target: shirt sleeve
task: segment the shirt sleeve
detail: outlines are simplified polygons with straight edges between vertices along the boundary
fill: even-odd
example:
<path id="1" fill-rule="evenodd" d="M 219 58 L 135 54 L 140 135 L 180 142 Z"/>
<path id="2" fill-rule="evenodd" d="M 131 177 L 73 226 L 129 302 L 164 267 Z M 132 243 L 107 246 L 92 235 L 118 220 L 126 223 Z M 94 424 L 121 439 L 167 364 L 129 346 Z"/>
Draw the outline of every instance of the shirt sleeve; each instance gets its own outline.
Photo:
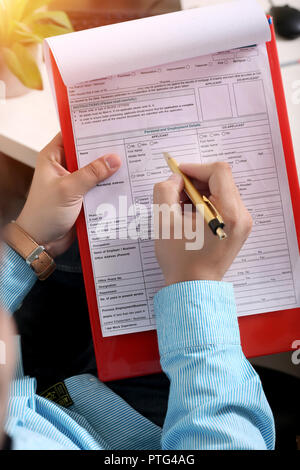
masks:
<path id="1" fill-rule="evenodd" d="M 28 266 L 23 258 L 22 258 L 11 248 L 7 245 L 5 243 L 1 249 L 0 281 L 0 304 L 1 308 L 12 313 L 19 308 L 23 300 L 32 288 L 36 281 L 37 277 L 33 270 Z"/>
<path id="2" fill-rule="evenodd" d="M 162 449 L 274 449 L 274 425 L 273 416 L 263 391 L 260 379 L 242 352 L 232 284 L 223 282 L 207 281 L 192 281 L 172 285 L 163 289 L 156 294 L 154 300 L 161 365 L 170 380 L 170 391 L 168 409 L 163 429 L 162 442 Z"/>

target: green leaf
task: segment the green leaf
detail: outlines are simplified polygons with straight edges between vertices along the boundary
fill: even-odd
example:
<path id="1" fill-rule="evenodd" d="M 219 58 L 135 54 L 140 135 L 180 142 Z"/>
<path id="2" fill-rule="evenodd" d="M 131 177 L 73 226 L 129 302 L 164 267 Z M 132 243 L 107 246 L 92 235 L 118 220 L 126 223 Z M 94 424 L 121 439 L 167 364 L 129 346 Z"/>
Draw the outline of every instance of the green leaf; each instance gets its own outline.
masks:
<path id="1" fill-rule="evenodd" d="M 11 49 L 7 48 L 3 48 L 2 50 L 4 61 L 13 74 L 27 87 L 29 88 L 41 90 L 43 89 L 43 85 L 41 75 L 37 65 L 34 60 L 27 48 L 20 44 L 15 43 Z"/>
<path id="2" fill-rule="evenodd" d="M 15 31 L 12 39 L 14 43 L 17 42 L 22 44 L 26 44 L 28 45 L 33 44 L 42 43 L 42 38 L 41 38 L 37 35 L 31 32 L 17 31 Z"/>
<path id="3" fill-rule="evenodd" d="M 20 20 L 23 14 L 25 8 L 27 4 L 30 0 L 0 0 L 0 12 L 1 34 L 1 45 L 4 46 L 4 45 L 8 46 L 12 43 L 11 38 L 15 27 L 14 22 Z"/>
<path id="4" fill-rule="evenodd" d="M 6 13 L 0 1 L 0 47 L 4 45 L 5 41 L 6 33 L 6 27 L 7 29 L 6 22 Z"/>
<path id="5" fill-rule="evenodd" d="M 23 12 L 23 18 L 28 17 L 26 16 L 30 15 L 37 10 L 51 3 L 54 0 L 27 0 L 27 4 L 26 7 Z"/>
<path id="6" fill-rule="evenodd" d="M 11 7 L 11 20 L 13 20 L 20 21 L 23 16 L 23 15 L 28 3 L 30 3 L 30 0 L 9 0 Z"/>
<path id="7" fill-rule="evenodd" d="M 11 41 L 14 43 L 19 42 L 23 44 L 29 44 L 40 43 L 43 41 L 42 40 L 38 35 L 34 34 L 29 26 L 23 23 L 15 21 L 15 30 L 12 35 Z"/>
<path id="8" fill-rule="evenodd" d="M 53 36 L 64 34 L 71 32 L 72 31 L 67 30 L 67 29 L 60 26 L 48 24 L 36 24 L 31 26 L 34 33 L 44 39 Z"/>
<path id="9" fill-rule="evenodd" d="M 39 11 L 41 12 L 36 12 L 24 19 L 24 22 L 30 25 L 38 23 L 43 24 L 55 24 L 59 26 L 63 27 L 71 31 L 73 30 L 72 25 L 66 13 L 62 11 Z"/>

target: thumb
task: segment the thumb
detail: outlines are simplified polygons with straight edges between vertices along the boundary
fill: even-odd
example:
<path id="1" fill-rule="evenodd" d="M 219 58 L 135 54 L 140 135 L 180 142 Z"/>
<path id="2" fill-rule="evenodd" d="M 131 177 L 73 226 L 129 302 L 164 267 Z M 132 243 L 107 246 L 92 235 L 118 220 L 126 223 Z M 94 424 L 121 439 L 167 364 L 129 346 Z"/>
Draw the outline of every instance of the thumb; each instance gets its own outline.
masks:
<path id="1" fill-rule="evenodd" d="M 115 154 L 109 154 L 101 157 L 82 168 L 72 173 L 65 178 L 68 179 L 68 186 L 70 190 L 74 195 L 78 195 L 82 196 L 86 194 L 89 190 L 95 187 L 99 182 L 103 181 L 111 176 L 120 168 L 121 164 L 121 160 L 119 156 Z"/>
<path id="2" fill-rule="evenodd" d="M 156 184 L 154 188 L 153 200 L 154 204 L 166 204 L 171 205 L 180 203 L 180 195 L 184 188 L 184 182 L 182 176 L 178 174 L 172 174 L 167 180 Z"/>

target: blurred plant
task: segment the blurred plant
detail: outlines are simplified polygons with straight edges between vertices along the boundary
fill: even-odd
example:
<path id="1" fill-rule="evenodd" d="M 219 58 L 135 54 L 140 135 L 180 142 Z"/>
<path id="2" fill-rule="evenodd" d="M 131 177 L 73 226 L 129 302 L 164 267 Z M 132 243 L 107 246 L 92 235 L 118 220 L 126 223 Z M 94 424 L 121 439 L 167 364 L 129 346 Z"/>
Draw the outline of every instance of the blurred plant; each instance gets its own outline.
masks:
<path id="1" fill-rule="evenodd" d="M 37 64 L 29 49 L 32 45 L 40 43 L 47 37 L 68 33 L 74 31 L 68 17 L 63 11 L 50 11 L 45 8 L 53 0 L 0 0 L 0 57 L 9 69 L 26 87 L 36 89 L 42 89 L 43 87 L 41 75 Z"/>

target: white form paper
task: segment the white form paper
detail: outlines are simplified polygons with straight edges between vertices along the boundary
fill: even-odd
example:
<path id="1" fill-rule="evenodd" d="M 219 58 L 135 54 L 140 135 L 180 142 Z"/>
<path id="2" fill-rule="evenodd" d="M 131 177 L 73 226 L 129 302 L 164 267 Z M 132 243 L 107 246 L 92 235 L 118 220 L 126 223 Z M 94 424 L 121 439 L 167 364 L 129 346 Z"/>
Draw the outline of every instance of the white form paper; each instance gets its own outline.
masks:
<path id="1" fill-rule="evenodd" d="M 101 202 L 119 205 L 119 195 L 127 196 L 128 204 L 139 203 L 151 206 L 153 185 L 169 176 L 169 170 L 163 158 L 163 152 L 168 152 L 180 162 L 210 163 L 221 159 L 229 162 L 242 197 L 254 220 L 252 233 L 224 279 L 233 283 L 239 316 L 297 307 L 300 302 L 296 287 L 296 272 L 299 256 L 281 139 L 267 54 L 265 44 L 216 53 L 87 82 L 68 87 L 69 100 L 79 168 L 103 154 L 118 153 L 124 162 L 119 172 L 89 192 L 83 200 L 103 337 L 155 329 L 153 296 L 165 283 L 154 254 L 154 242 L 150 240 L 105 240 L 97 235 L 96 227 L 102 219 L 96 208 Z"/>
<path id="2" fill-rule="evenodd" d="M 45 55 L 51 82 L 52 78 L 49 54 L 49 47 L 52 52 L 66 86 L 72 86 L 81 82 L 101 78 L 106 76 L 126 73 L 148 67 L 152 67 L 162 64 L 245 46 L 262 43 L 270 40 L 270 28 L 264 12 L 260 5 L 254 0 L 236 0 L 229 3 L 182 11 L 76 32 L 61 36 L 55 36 L 47 39 L 45 43 Z"/>

